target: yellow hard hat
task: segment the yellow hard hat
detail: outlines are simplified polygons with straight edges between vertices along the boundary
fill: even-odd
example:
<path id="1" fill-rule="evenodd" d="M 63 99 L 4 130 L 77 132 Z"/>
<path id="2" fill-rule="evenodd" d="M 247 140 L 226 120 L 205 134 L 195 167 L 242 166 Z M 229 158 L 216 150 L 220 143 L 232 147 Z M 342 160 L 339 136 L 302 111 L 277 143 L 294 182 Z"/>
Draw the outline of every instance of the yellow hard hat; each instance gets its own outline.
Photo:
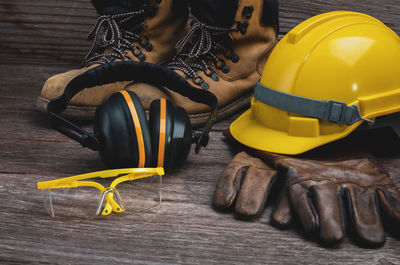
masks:
<path id="1" fill-rule="evenodd" d="M 312 17 L 291 30 L 278 44 L 272 52 L 266 64 L 260 81 L 256 86 L 250 109 L 231 124 L 230 131 L 233 137 L 242 144 L 260 150 L 284 154 L 299 154 L 330 142 L 346 137 L 364 122 L 368 123 L 370 127 L 391 124 L 400 136 L 400 119 L 397 124 L 389 115 L 400 111 L 400 37 L 376 18 L 360 13 L 343 11 L 335 11 Z"/>

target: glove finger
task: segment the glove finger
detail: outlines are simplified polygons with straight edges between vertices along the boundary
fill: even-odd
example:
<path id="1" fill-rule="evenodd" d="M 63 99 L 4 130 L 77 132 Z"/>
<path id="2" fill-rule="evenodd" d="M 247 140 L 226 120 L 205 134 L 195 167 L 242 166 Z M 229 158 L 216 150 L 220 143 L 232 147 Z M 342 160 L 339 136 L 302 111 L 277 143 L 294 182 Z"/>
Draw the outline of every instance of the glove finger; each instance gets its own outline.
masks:
<path id="1" fill-rule="evenodd" d="M 306 234 L 311 235 L 318 229 L 319 225 L 319 218 L 316 210 L 311 199 L 310 199 L 308 195 L 309 191 L 304 185 L 300 184 L 294 184 L 289 187 L 288 192 L 290 201 L 292 208 L 296 213 L 301 223 L 304 230 L 305 230 Z"/>
<path id="2" fill-rule="evenodd" d="M 276 226 L 280 228 L 284 228 L 288 227 L 291 223 L 293 218 L 288 195 L 287 192 L 286 187 L 284 187 L 281 192 L 280 196 L 277 201 L 277 202 L 274 207 L 271 214 L 271 223 Z"/>
<path id="3" fill-rule="evenodd" d="M 241 182 L 244 175 L 248 167 L 248 163 L 242 162 L 249 157 L 245 152 L 241 152 L 236 155 L 233 159 L 224 169 L 218 180 L 214 193 L 213 200 L 213 205 L 218 208 L 226 208 L 230 207 L 235 199 L 240 187 Z"/>
<path id="4" fill-rule="evenodd" d="M 241 187 L 236 203 L 235 208 L 235 212 L 241 216 L 246 218 L 258 216 L 262 211 L 267 198 L 269 193 L 270 188 L 277 175 L 276 171 L 272 169 L 258 168 L 251 165 L 248 169 L 246 175 L 243 179 Z"/>
<path id="5" fill-rule="evenodd" d="M 382 216 L 386 222 L 385 223 L 385 228 L 387 228 L 389 232 L 392 232 L 395 236 L 400 237 L 400 192 L 394 188 L 388 188 L 384 190 L 377 190 L 377 195 L 379 202 L 381 212 Z"/>
<path id="6" fill-rule="evenodd" d="M 344 227 L 344 223 L 343 204 L 340 197 L 340 187 L 335 183 L 324 181 L 323 183 L 316 185 L 312 186 L 310 190 L 312 193 L 314 204 L 318 213 L 319 219 L 319 238 L 323 244 L 330 245 L 338 243 L 344 239 L 345 234 Z"/>
<path id="7" fill-rule="evenodd" d="M 355 185 L 347 187 L 346 192 L 347 204 L 349 211 L 349 217 L 353 225 L 354 230 L 361 244 L 371 246 L 379 246 L 384 244 L 386 238 L 384 229 L 378 213 L 377 206 L 377 202 L 375 197 L 375 193 L 373 189 L 366 189 Z"/>

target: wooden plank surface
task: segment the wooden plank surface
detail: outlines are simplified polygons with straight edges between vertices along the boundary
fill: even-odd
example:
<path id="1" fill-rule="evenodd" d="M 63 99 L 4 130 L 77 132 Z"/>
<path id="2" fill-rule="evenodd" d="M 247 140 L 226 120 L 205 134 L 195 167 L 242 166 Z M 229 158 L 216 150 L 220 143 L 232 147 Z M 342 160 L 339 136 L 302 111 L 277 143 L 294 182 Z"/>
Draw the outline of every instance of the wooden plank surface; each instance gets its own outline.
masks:
<path id="1" fill-rule="evenodd" d="M 85 41 L 87 35 L 97 18 L 96 12 L 92 7 L 89 0 L 73 0 L 69 1 L 51 0 L 33 0 L 29 1 L 15 0 L 0 0 L 0 61 L 11 64 L 16 64 L 52 65 L 79 64 L 91 45 L 90 41 Z M 284 34 L 300 22 L 316 14 L 336 10 L 349 10 L 367 13 L 380 19 L 395 31 L 400 34 L 400 23 L 398 23 L 400 12 L 398 0 L 387 0 L 383 1 L 373 0 L 356 1 L 346 0 L 325 1 L 319 0 L 315 1 L 299 0 L 280 0 L 281 33 Z"/>
<path id="2" fill-rule="evenodd" d="M 97 18 L 88 1 L 0 0 L 0 199 L 2 207 L 0 218 L 0 264 L 231 264 L 400 264 L 400 241 L 389 236 L 384 247 L 379 249 L 363 249 L 356 246 L 347 239 L 342 245 L 332 249 L 321 248 L 317 243 L 305 239 L 297 228 L 281 231 L 268 224 L 271 205 L 266 209 L 261 218 L 251 222 L 237 220 L 229 213 L 220 213 L 212 209 L 210 204 L 216 178 L 226 164 L 233 156 L 233 150 L 223 139 L 221 132 L 233 119 L 219 123 L 214 127 L 209 146 L 198 155 L 192 153 L 184 166 L 163 179 L 163 203 L 159 209 L 141 214 L 85 221 L 60 221 L 51 219 L 45 211 L 40 193 L 35 188 L 36 182 L 92 171 L 104 169 L 96 153 L 83 149 L 74 142 L 47 128 L 46 116 L 34 110 L 34 103 L 44 81 L 51 75 L 65 71 L 78 63 L 84 56 L 90 44 L 83 40 Z M 328 3 L 324 1 L 287 1 L 281 1 L 282 33 L 286 32 L 298 22 L 320 12 L 338 9 L 353 9 L 359 11 L 369 11 L 400 33 L 400 8 L 395 0 L 375 1 L 336 1 Z M 380 160 L 391 175 L 397 186 L 400 186 L 400 155 Z"/>

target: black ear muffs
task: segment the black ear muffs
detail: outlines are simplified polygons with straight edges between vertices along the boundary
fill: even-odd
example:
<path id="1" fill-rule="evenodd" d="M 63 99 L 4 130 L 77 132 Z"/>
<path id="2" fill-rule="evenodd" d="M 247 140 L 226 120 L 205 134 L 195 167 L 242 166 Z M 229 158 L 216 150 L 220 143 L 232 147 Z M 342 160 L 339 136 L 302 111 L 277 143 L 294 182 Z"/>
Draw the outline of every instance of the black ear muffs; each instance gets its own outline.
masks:
<path id="1" fill-rule="evenodd" d="M 151 137 L 144 110 L 139 98 L 132 92 L 122 91 L 112 95 L 108 100 L 96 110 L 94 121 L 94 129 L 95 135 L 99 138 L 100 144 L 99 152 L 103 161 L 108 167 L 113 168 L 140 167 L 149 167 L 153 166 Z"/>
<path id="2" fill-rule="evenodd" d="M 96 67 L 72 79 L 65 89 L 63 95 L 50 101 L 48 105 L 48 112 L 51 124 L 55 129 L 78 142 L 83 146 L 98 150 L 103 161 L 109 168 L 144 167 L 163 167 L 167 171 L 180 165 L 186 160 L 192 143 L 196 143 L 196 152 L 208 143 L 208 134 L 216 118 L 218 101 L 211 92 L 193 87 L 182 77 L 171 70 L 161 66 L 145 63 L 123 62 L 114 62 Z M 206 125 L 201 133 L 193 133 L 189 118 L 185 110 L 164 99 L 155 100 L 151 103 L 149 125 L 147 122 L 145 112 L 139 98 L 131 91 L 121 91 L 114 94 L 102 105 L 96 111 L 94 121 L 94 133 L 90 133 L 58 114 L 65 110 L 70 99 L 83 89 L 119 81 L 129 81 L 131 80 L 164 86 L 193 100 L 211 106 L 212 110 Z"/>
<path id="3" fill-rule="evenodd" d="M 127 91 L 122 91 L 112 95 L 109 99 L 96 110 L 94 122 L 94 132 L 100 143 L 99 153 L 104 163 L 110 168 L 143 167 L 164 167 L 166 171 L 179 166 L 186 160 L 189 153 L 192 141 L 192 130 L 189 118 L 185 110 L 177 106 L 165 99 L 156 100 L 151 103 L 149 125 L 147 122 L 145 112 L 139 99 L 134 92 Z"/>

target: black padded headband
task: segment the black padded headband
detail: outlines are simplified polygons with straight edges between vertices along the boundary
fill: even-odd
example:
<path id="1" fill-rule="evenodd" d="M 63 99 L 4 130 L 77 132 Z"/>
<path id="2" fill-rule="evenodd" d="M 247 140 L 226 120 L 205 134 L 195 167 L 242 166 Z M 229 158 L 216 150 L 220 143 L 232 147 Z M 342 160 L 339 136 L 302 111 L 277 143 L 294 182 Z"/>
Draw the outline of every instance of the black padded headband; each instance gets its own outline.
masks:
<path id="1" fill-rule="evenodd" d="M 91 69 L 79 75 L 70 81 L 66 87 L 62 95 L 50 101 L 47 108 L 51 121 L 57 130 L 79 142 L 83 145 L 93 149 L 97 149 L 98 142 L 93 135 L 87 132 L 78 126 L 67 120 L 58 114 L 64 111 L 72 97 L 84 89 L 101 85 L 113 83 L 119 81 L 131 81 L 148 83 L 154 85 L 163 86 L 188 98 L 196 102 L 208 105 L 212 108 L 210 116 L 201 134 L 195 138 L 196 144 L 196 152 L 198 152 L 201 146 L 205 146 L 207 141 L 208 134 L 216 118 L 218 103 L 216 96 L 208 90 L 196 88 L 192 86 L 181 76 L 169 68 L 144 62 L 112 62 Z M 73 135 L 74 133 L 65 129 L 66 127 L 84 136 Z"/>

